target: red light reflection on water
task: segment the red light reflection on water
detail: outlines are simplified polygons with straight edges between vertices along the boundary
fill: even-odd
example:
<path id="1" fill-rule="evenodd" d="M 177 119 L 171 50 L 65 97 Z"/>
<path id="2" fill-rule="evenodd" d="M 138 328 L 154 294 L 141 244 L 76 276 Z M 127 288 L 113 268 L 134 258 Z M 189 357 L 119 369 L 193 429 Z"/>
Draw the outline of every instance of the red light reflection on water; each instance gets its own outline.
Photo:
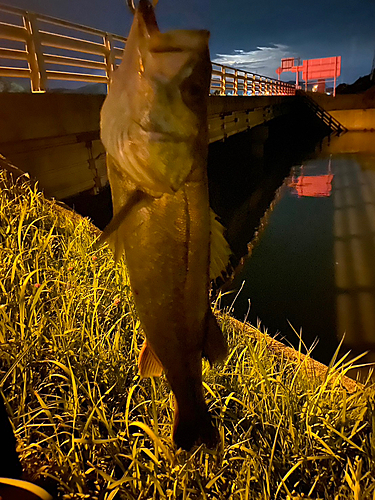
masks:
<path id="1" fill-rule="evenodd" d="M 291 183 L 289 185 L 293 190 L 293 194 L 295 194 L 299 197 L 307 196 L 310 197 L 327 197 L 331 195 L 332 186 L 333 174 L 325 174 L 327 175 L 307 176 L 302 175 L 296 178 L 293 178 Z"/>

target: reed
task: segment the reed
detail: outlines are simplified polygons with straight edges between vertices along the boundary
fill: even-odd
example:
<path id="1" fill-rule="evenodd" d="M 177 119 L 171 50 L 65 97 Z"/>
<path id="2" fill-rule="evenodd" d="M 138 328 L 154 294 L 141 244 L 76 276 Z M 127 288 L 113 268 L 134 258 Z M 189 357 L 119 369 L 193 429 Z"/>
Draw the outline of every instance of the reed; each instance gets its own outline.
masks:
<path id="1" fill-rule="evenodd" d="M 109 247 L 97 245 L 98 233 L 90 222 L 48 200 L 23 177 L 14 182 L 8 173 L 0 172 L 0 389 L 14 426 L 23 466 L 31 480 L 42 480 L 59 498 L 122 499 L 280 499 L 375 499 L 375 392 L 370 383 L 350 393 L 339 382 L 350 366 L 344 361 L 334 360 L 323 380 L 306 373 L 303 359 L 293 361 L 270 348 L 266 335 L 254 328 L 255 336 L 242 329 L 224 311 L 218 314 L 230 347 L 229 356 L 223 365 L 211 368 L 204 361 L 203 370 L 206 399 L 221 436 L 221 445 L 214 451 L 198 446 L 189 453 L 176 450 L 171 439 L 173 401 L 165 378 L 140 380 L 137 371 L 137 360 L 143 340 L 141 328 L 135 311 L 124 260 L 115 266 Z"/>

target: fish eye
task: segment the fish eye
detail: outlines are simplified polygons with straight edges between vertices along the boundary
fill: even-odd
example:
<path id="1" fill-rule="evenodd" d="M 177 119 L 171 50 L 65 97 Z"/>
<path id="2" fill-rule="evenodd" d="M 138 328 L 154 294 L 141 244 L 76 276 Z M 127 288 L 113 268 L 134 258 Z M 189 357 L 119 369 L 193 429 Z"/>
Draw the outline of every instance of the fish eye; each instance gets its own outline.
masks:
<path id="1" fill-rule="evenodd" d="M 189 88 L 189 92 L 191 97 L 193 98 L 197 98 L 200 96 L 201 92 L 201 87 L 197 84 L 191 84 Z"/>
<path id="2" fill-rule="evenodd" d="M 185 105 L 194 112 L 198 113 L 200 109 L 202 104 L 202 100 L 205 95 L 205 91 L 203 86 L 196 82 L 193 78 L 189 77 L 190 78 L 185 79 L 180 86 L 180 90 L 182 99 Z"/>

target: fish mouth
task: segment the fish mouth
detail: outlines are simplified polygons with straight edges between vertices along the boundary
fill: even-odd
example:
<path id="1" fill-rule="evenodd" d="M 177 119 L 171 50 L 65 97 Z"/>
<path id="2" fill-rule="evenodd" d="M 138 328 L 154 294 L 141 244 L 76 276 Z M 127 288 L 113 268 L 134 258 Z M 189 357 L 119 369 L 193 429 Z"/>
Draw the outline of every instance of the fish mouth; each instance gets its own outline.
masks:
<path id="1" fill-rule="evenodd" d="M 155 16 L 154 9 L 154 5 L 148 0 L 140 0 L 137 8 L 135 9 L 134 13 L 139 15 L 142 20 L 149 35 L 155 32 L 160 32 L 158 26 Z"/>
<path id="2" fill-rule="evenodd" d="M 148 136 L 151 142 L 161 142 L 159 143 L 168 142 L 179 143 L 184 142 L 188 142 L 190 138 L 189 136 L 184 136 L 180 134 L 173 132 L 162 131 L 162 130 L 144 126 L 138 122 L 134 122 L 137 127 L 144 133 Z"/>
<path id="3" fill-rule="evenodd" d="M 180 136 L 176 134 L 154 131 L 151 130 L 147 132 L 151 141 L 154 142 L 185 142 L 189 139 Z"/>

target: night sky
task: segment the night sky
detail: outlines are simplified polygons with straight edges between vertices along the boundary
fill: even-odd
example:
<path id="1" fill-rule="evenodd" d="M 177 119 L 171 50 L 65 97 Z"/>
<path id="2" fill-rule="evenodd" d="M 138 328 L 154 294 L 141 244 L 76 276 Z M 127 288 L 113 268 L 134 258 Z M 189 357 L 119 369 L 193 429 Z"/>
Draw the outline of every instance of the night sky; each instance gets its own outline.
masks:
<path id="1" fill-rule="evenodd" d="M 338 82 L 352 83 L 359 77 L 370 73 L 375 49 L 375 0 L 276 0 L 261 0 L 255 1 L 241 0 L 160 0 L 156 10 L 157 17 L 161 31 L 178 28 L 203 28 L 211 31 L 210 51 L 212 59 L 231 66 L 244 68 L 260 74 L 277 78 L 275 71 L 282 57 L 300 57 L 304 59 L 342 55 L 342 72 Z M 102 30 L 127 36 L 132 18 L 124 0 L 2 0 L 3 3 L 98 28 Z M 295 79 L 293 73 L 284 73 L 281 78 L 286 81 Z"/>

